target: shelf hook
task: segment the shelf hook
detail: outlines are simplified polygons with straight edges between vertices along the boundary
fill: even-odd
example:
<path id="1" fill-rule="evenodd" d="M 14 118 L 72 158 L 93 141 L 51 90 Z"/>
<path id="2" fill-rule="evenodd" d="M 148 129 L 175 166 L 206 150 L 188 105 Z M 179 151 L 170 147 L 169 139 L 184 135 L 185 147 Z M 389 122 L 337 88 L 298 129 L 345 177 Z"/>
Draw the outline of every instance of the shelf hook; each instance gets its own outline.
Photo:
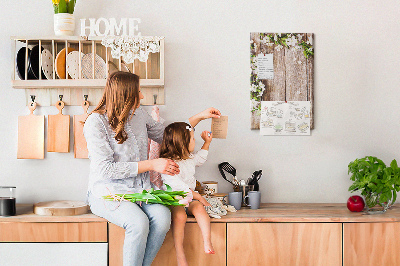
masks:
<path id="1" fill-rule="evenodd" d="M 84 95 L 84 100 L 87 101 L 88 99 L 88 95 Z"/>
<path id="2" fill-rule="evenodd" d="M 59 100 L 62 101 L 63 97 L 63 95 L 59 95 Z"/>
<path id="3" fill-rule="evenodd" d="M 155 94 L 153 95 L 154 99 L 154 104 L 158 103 L 156 102 L 157 100 L 157 94 Z"/>
<path id="4" fill-rule="evenodd" d="M 36 96 L 34 95 L 30 95 L 32 103 L 33 102 L 35 102 L 35 100 Z"/>

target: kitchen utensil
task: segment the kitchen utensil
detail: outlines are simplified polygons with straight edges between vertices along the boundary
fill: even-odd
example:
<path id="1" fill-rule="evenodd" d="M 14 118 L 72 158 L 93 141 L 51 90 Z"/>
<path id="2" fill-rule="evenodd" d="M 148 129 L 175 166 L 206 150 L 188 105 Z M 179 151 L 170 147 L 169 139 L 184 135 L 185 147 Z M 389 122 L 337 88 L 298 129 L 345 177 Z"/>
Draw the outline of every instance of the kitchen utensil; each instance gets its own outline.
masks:
<path id="1" fill-rule="evenodd" d="M 73 51 L 67 54 L 67 63 L 66 65 L 68 74 L 74 79 L 78 79 L 79 77 L 79 61 L 80 63 L 82 59 L 84 55 L 85 54 L 81 53 L 81 57 L 79 60 L 79 52 L 77 51 Z"/>
<path id="2" fill-rule="evenodd" d="M 83 202 L 77 201 L 52 201 L 48 202 L 42 202 L 34 204 L 34 213 L 38 215 L 53 216 L 68 216 L 86 214 L 88 211 L 88 205 Z"/>
<path id="3" fill-rule="evenodd" d="M 262 170 L 259 170 L 255 176 L 254 189 L 255 191 L 259 191 L 259 184 L 258 182 L 262 176 Z"/>
<path id="4" fill-rule="evenodd" d="M 251 185 L 255 185 L 254 184 L 257 180 L 257 178 L 259 174 L 260 171 L 261 173 L 261 170 L 253 172 L 252 177 L 249 178 L 249 182 L 247 182 Z"/>
<path id="5" fill-rule="evenodd" d="M 249 191 L 253 191 L 254 189 L 254 185 L 243 185 L 245 186 L 237 185 L 239 186 L 234 186 L 234 191 L 237 192 L 242 192 L 242 206 L 248 206 L 246 205 L 244 200 L 246 196 L 247 196 Z"/>
<path id="6" fill-rule="evenodd" d="M 73 119 L 74 133 L 74 157 L 77 158 L 88 158 L 88 154 L 87 145 L 85 138 L 83 134 L 83 129 L 84 123 L 89 114 L 88 115 L 89 102 L 85 100 L 82 104 L 82 107 L 84 111 L 84 113 L 80 115 L 74 115 Z"/>
<path id="7" fill-rule="evenodd" d="M 16 187 L 10 186 L 0 186 L 0 216 L 12 216 L 16 215 L 16 197 L 15 199 L 16 193 Z"/>
<path id="8" fill-rule="evenodd" d="M 32 102 L 28 107 L 30 111 L 30 114 L 26 116 L 18 116 L 18 144 L 17 159 L 44 159 L 44 115 L 34 115 L 33 112 L 36 108 L 36 103 Z"/>
<path id="9" fill-rule="evenodd" d="M 93 55 L 94 57 L 94 73 L 94 78 L 97 79 L 106 79 L 107 75 L 106 70 L 106 64 L 104 60 L 99 55 L 91 53 L 87 53 L 89 54 L 85 54 L 82 58 L 82 78 L 89 79 L 93 79 Z"/>
<path id="10" fill-rule="evenodd" d="M 17 53 L 16 60 L 16 67 L 17 73 L 19 77 L 21 80 L 25 80 L 25 73 L 26 51 L 26 47 L 21 47 Z M 27 75 L 27 79 L 35 79 L 35 75 L 33 74 L 32 69 L 29 68 L 29 62 L 31 51 L 28 47 Z"/>
<path id="11" fill-rule="evenodd" d="M 33 74 L 35 75 L 35 79 L 39 79 L 39 68 L 40 70 L 39 58 L 41 57 L 41 53 L 44 49 L 41 45 L 39 48 L 39 45 L 36 45 L 32 48 L 31 53 L 31 54 L 29 62 L 29 68 L 32 69 Z M 41 79 L 47 79 L 43 70 L 42 68 L 41 73 Z"/>
<path id="12" fill-rule="evenodd" d="M 234 206 L 236 210 L 240 210 L 240 209 L 242 205 L 242 192 L 231 192 L 227 194 L 229 195 L 228 196 L 229 204 L 230 205 Z"/>
<path id="13" fill-rule="evenodd" d="M 62 110 L 65 104 L 61 100 L 56 103 L 56 106 L 59 111 L 58 115 L 48 115 L 48 135 L 47 152 L 64 152 L 69 153 L 69 135 L 70 119 L 69 115 L 63 115 Z"/>
<path id="14" fill-rule="evenodd" d="M 55 66 L 57 76 L 61 79 L 66 79 L 66 51 L 67 53 L 67 54 L 73 51 L 76 51 L 76 49 L 70 47 L 69 46 L 67 50 L 66 48 L 63 49 L 57 54 L 55 62 L 56 66 L 56 68 Z M 70 76 L 69 78 L 71 78 Z"/>
<path id="15" fill-rule="evenodd" d="M 45 49 L 42 52 L 42 67 L 44 74 L 47 79 L 53 79 L 53 56 L 51 52 L 49 50 Z"/>
<path id="16" fill-rule="evenodd" d="M 259 191 L 249 191 L 247 196 L 245 196 L 245 202 L 246 206 L 250 206 L 251 209 L 259 209 L 260 205 L 261 197 L 261 192 Z M 246 204 L 246 199 L 249 202 L 247 203 Z"/>
<path id="17" fill-rule="evenodd" d="M 238 185 L 238 182 L 236 176 L 236 169 L 231 165 L 227 162 L 223 162 L 219 164 L 218 167 L 221 174 L 224 179 L 229 182 L 233 185 Z M 228 180 L 226 177 L 224 172 L 222 171 L 225 171 L 233 175 L 233 181 Z"/>
<path id="18" fill-rule="evenodd" d="M 262 176 L 262 170 L 257 170 L 259 171 L 255 171 L 252 175 L 251 180 L 247 183 L 250 185 L 254 185 L 254 190 L 257 191 L 259 190 L 259 186 L 258 182 L 259 180 Z"/>

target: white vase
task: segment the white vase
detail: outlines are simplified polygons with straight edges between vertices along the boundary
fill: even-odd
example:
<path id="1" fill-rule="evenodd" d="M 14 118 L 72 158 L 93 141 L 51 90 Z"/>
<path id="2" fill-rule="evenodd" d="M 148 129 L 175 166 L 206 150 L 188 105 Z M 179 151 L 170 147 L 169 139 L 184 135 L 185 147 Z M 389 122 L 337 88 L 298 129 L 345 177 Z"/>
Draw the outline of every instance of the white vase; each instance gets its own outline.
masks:
<path id="1" fill-rule="evenodd" d="M 54 14 L 54 27 L 55 35 L 58 36 L 69 36 L 74 35 L 75 25 L 75 21 L 74 16 L 73 14 L 65 13 L 57 13 L 59 14 Z"/>

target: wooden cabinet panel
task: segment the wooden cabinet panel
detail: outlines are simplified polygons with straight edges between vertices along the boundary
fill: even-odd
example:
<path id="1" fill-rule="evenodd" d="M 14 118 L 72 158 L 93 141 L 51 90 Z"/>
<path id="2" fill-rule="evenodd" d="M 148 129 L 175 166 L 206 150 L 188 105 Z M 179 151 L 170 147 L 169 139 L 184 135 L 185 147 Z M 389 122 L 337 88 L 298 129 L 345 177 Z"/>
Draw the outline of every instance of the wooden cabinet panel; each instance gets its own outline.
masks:
<path id="1" fill-rule="evenodd" d="M 123 228 L 111 223 L 108 223 L 109 241 L 109 266 L 122 266 L 123 264 L 123 246 L 125 234 L 125 230 Z"/>
<path id="2" fill-rule="evenodd" d="M 185 252 L 189 265 L 205 265 L 210 266 L 215 265 L 217 266 L 226 265 L 226 223 L 212 223 L 211 225 L 213 246 L 216 252 L 214 255 L 204 254 L 203 241 L 200 229 L 197 223 L 187 223 L 185 229 L 185 238 L 184 242 L 185 248 Z M 125 230 L 111 223 L 109 225 L 109 265 L 112 266 L 122 265 L 122 250 Z M 163 245 L 160 250 L 152 265 L 156 266 L 177 265 L 174 245 L 171 231 L 169 231 Z"/>
<path id="3" fill-rule="evenodd" d="M 26 223 L 22 222 L 18 223 L 7 222 L 3 223 L 0 223 L 0 242 L 107 242 L 107 222 L 80 223 Z"/>
<path id="4" fill-rule="evenodd" d="M 221 266 L 226 265 L 226 223 L 211 223 L 211 237 L 214 249 L 217 254 L 205 254 L 203 244 L 203 240 L 200 229 L 197 223 L 187 223 L 185 229 L 185 237 L 184 242 L 185 254 L 189 265 L 194 266 L 198 265 L 217 266 Z M 154 266 L 177 265 L 175 249 L 171 230 L 167 234 L 165 241 L 152 265 Z"/>
<path id="5" fill-rule="evenodd" d="M 399 239 L 400 231 L 400 223 L 345 223 L 343 226 L 343 265 L 355 266 L 360 265 L 364 266 L 371 265 L 400 265 L 400 237 Z"/>
<path id="6" fill-rule="evenodd" d="M 228 223 L 227 232 L 227 248 L 228 266 L 243 265 L 342 265 L 342 223 Z"/>
<path id="7" fill-rule="evenodd" d="M 34 266 L 52 266 L 50 265 L 65 266 L 94 265 L 99 266 L 107 266 L 107 243 L 0 243 L 0 256 L 1 260 L 0 265 L 5 266 L 15 266 L 19 265 Z"/>

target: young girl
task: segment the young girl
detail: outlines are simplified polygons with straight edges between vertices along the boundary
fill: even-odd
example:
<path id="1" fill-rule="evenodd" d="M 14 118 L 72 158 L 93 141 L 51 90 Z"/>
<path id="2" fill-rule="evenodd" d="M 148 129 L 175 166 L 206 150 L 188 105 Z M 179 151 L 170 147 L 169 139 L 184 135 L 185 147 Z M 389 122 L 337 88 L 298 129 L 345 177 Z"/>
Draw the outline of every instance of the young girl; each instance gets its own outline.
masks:
<path id="1" fill-rule="evenodd" d="M 180 191 L 187 191 L 193 195 L 193 200 L 187 208 L 182 206 L 175 206 L 171 208 L 172 214 L 172 231 L 174 239 L 178 264 L 180 266 L 187 265 L 183 246 L 184 232 L 187 216 L 186 212 L 191 215 L 194 215 L 201 230 L 203 237 L 205 252 L 209 254 L 215 254 L 211 241 L 211 231 L 210 218 L 203 206 L 211 206 L 200 194 L 194 191 L 196 184 L 196 180 L 194 176 L 195 172 L 195 167 L 203 164 L 207 158 L 209 146 L 212 139 L 212 133 L 204 130 L 201 135 L 204 143 L 200 151 L 193 153 L 195 147 L 194 130 L 189 124 L 182 122 L 177 122 L 171 124 L 165 128 L 163 140 L 161 145 L 160 158 L 172 159 L 179 165 L 180 173 L 173 176 L 165 174 L 161 175 L 164 183 L 169 185 L 173 190 Z"/>

